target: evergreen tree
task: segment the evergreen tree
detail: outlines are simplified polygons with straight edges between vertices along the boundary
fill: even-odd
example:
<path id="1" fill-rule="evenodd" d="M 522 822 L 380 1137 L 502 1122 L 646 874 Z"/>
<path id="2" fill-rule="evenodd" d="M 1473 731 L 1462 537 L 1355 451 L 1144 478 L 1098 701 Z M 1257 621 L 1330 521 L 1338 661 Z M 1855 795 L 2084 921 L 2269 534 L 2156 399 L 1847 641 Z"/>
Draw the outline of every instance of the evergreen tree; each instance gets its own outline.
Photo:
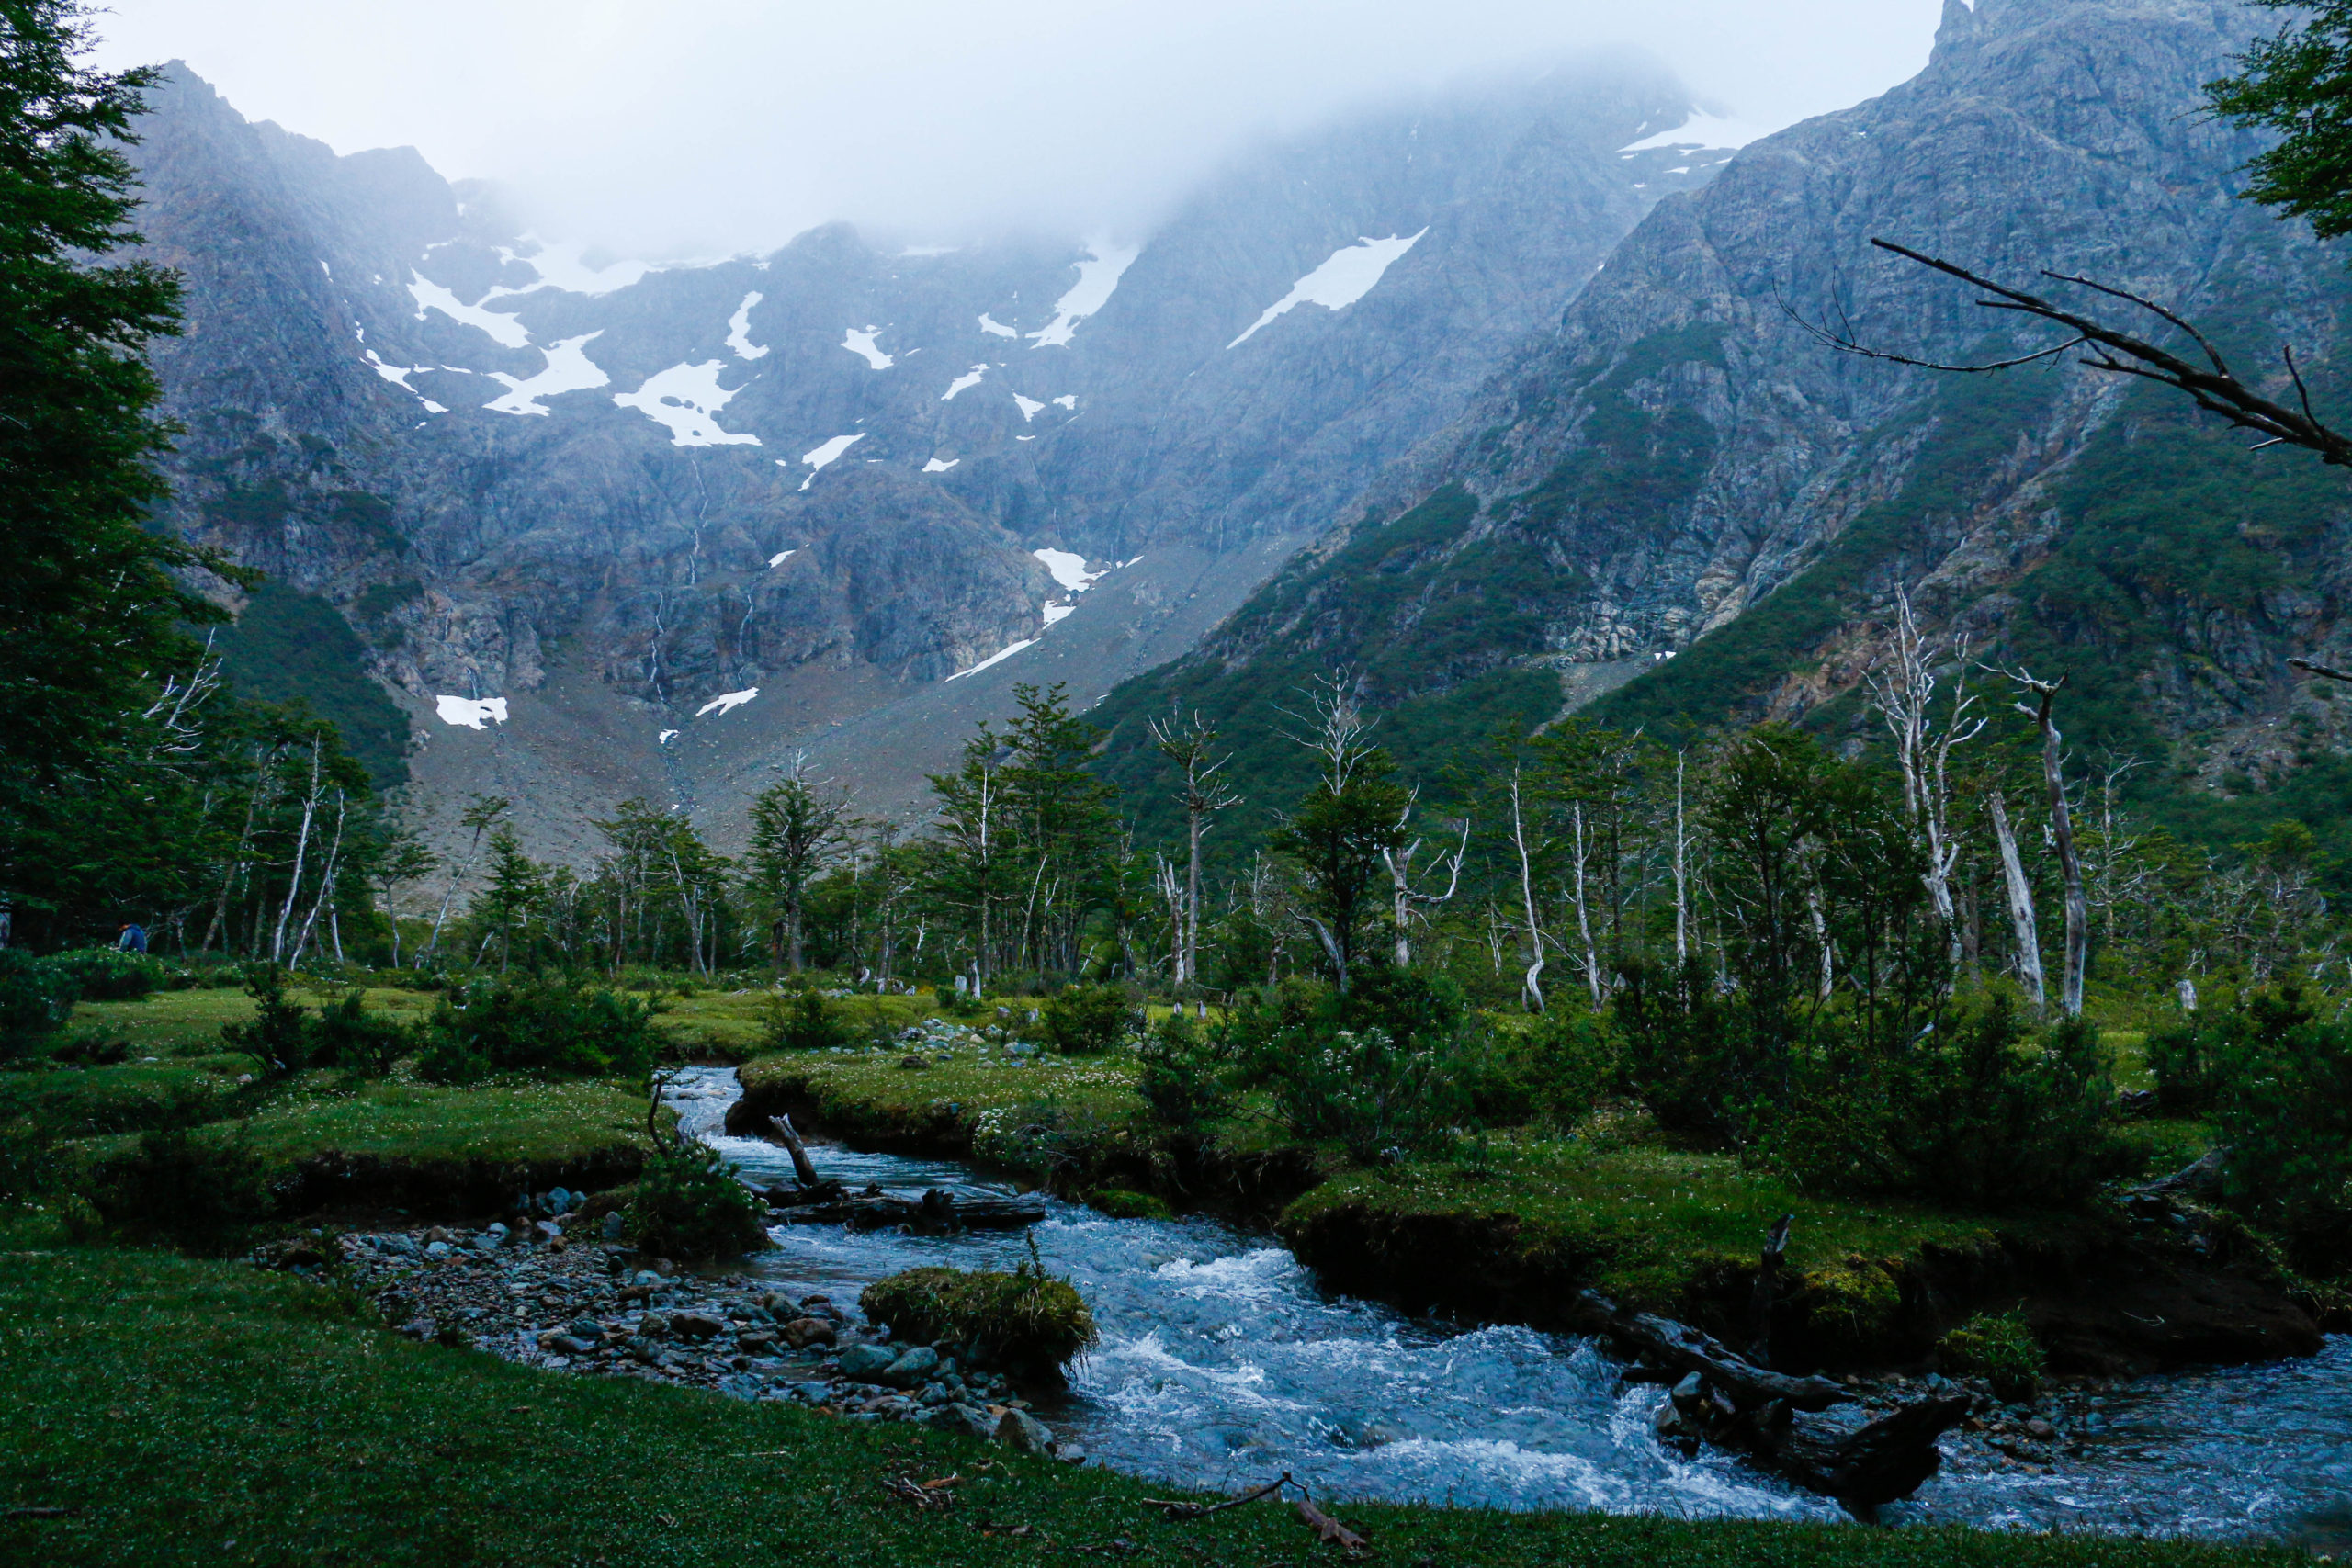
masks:
<path id="1" fill-rule="evenodd" d="M 2314 233 L 2324 240 L 2352 232 L 2352 0 L 2252 0 L 2256 5 L 2293 14 L 2278 33 L 2255 42 L 2241 59 L 2242 73 L 2209 85 L 2208 100 L 2217 113 L 2242 125 L 2279 132 L 2279 143 L 2254 158 L 2247 168 L 2256 177 L 2245 196 L 2310 220 Z"/>
<path id="2" fill-rule="evenodd" d="M 789 775 L 761 793 L 751 805 L 750 862 L 752 888 L 757 900 L 771 911 L 777 940 L 772 943 L 796 975 L 804 969 L 804 936 L 810 888 L 847 848 L 847 800 L 808 781 L 801 760 L 797 758 Z"/>
<path id="3" fill-rule="evenodd" d="M 0 941 L 10 895 L 50 897 L 37 884 L 60 853 L 87 860 L 72 825 L 82 818 L 138 817 L 154 788 L 132 774 L 153 763 L 171 709 L 154 706 L 167 671 L 186 677 L 202 656 L 185 626 L 222 617 L 174 578 L 175 569 L 213 560 L 143 525 L 165 490 L 153 465 L 171 433 L 154 413 L 160 389 L 141 352 L 152 334 L 175 332 L 179 285 L 175 275 L 143 261 L 106 265 L 98 259 L 131 243 L 132 171 L 121 150 L 152 71 L 105 73 L 76 62 L 88 39 L 82 8 L 69 0 L 0 0 L 0 529 L 7 549 L 0 571 Z"/>

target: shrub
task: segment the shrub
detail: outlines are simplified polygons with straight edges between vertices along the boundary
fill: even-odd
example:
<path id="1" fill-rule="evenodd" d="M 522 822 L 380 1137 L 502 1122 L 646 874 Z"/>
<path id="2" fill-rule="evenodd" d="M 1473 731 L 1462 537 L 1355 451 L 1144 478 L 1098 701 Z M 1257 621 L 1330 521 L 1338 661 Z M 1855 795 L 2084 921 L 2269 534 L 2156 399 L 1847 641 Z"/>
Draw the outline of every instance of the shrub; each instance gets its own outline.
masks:
<path id="1" fill-rule="evenodd" d="M 778 1051 L 801 1051 L 828 1049 L 852 1044 L 852 1032 L 813 988 L 803 987 L 790 993 L 771 998 L 766 1006 L 763 1025 L 763 1043 L 767 1049 Z"/>
<path id="2" fill-rule="evenodd" d="M 74 949 L 52 956 L 44 962 L 74 981 L 81 999 L 97 1001 L 142 999 L 165 985 L 167 972 L 164 964 L 147 955 L 111 948 Z"/>
<path id="3" fill-rule="evenodd" d="M 1045 1043 L 1064 1055 L 1087 1055 L 1107 1051 L 1142 1024 L 1141 1011 L 1120 987 L 1111 985 L 1069 987 L 1046 1000 L 1040 1012 L 1039 1030 Z"/>
<path id="4" fill-rule="evenodd" d="M 875 1282 L 860 1295 L 860 1305 L 870 1320 L 888 1324 L 897 1337 L 918 1342 L 952 1340 L 982 1358 L 1018 1372 L 1039 1376 L 1055 1371 L 1096 1342 L 1098 1333 L 1089 1307 L 1074 1285 L 1046 1271 L 1032 1243 L 1032 1256 L 1010 1273 L 932 1267 L 910 1269 Z"/>
<path id="5" fill-rule="evenodd" d="M 18 1117 L 0 1122 L 0 1201 L 25 1203 L 71 1190 L 79 1170 L 79 1157 L 74 1146 L 60 1139 L 54 1128 L 29 1118 Z"/>
<path id="6" fill-rule="evenodd" d="M 1271 1085 L 1280 1111 L 1294 1131 L 1303 1137 L 1337 1139 L 1353 1158 L 1367 1164 L 1443 1147 L 1471 1108 L 1470 1089 L 1477 1066 L 1464 999 L 1450 980 L 1377 965 L 1358 976 L 1347 996 L 1320 986 L 1293 983 L 1244 998 L 1228 1015 L 1224 1040 L 1241 1057 L 1252 1080 Z"/>
<path id="7" fill-rule="evenodd" d="M 1790 1094 L 1769 1125 L 1769 1155 L 1806 1186 L 1818 1190 L 1901 1193 L 1973 1209 L 2079 1206 L 2129 1163 L 2129 1151 L 2112 1125 L 2113 1088 L 2108 1058 L 2094 1029 L 2081 1020 L 2064 1021 L 2036 1033 L 2003 991 L 1978 1004 L 1953 1011 L 1907 1045 L 1890 1053 L 1869 1049 L 1841 1019 L 1826 1020 L 1792 1068 Z"/>
<path id="8" fill-rule="evenodd" d="M 1723 997 L 1695 962 L 1679 970 L 1635 964 L 1625 967 L 1612 1015 L 1623 1043 L 1623 1078 L 1628 1090 L 1646 1104 L 1659 1126 L 1733 1147 L 1749 1144 L 1775 1095 L 1786 1090 L 1785 1053 L 1754 1025 L 1756 1021 L 1736 998 Z"/>
<path id="9" fill-rule="evenodd" d="M 735 1257 L 766 1244 L 759 1200 L 735 1177 L 735 1168 L 708 1145 L 689 1139 L 676 1146 L 658 1151 L 649 1159 L 639 1179 L 625 1224 L 639 1249 L 664 1257 L 689 1260 Z"/>
<path id="10" fill-rule="evenodd" d="M 2332 1275 L 2352 1267 L 2352 1024 L 2314 1019 L 2292 987 L 2269 998 L 2257 995 L 2222 1022 L 2216 1071 L 2215 1118 L 2226 1154 L 2223 1190 L 2229 1203 L 2256 1224 L 2282 1235 L 2299 1269 Z"/>
<path id="11" fill-rule="evenodd" d="M 231 1048 L 257 1056 L 269 1075 L 282 1077 L 311 1066 L 319 1042 L 304 1009 L 287 998 L 284 988 L 285 972 L 276 963 L 255 963 L 247 973 L 246 990 L 257 1006 L 253 1021 L 225 1025 L 220 1033 Z"/>
<path id="12" fill-rule="evenodd" d="M 1609 1020 L 1570 1001 L 1540 1017 L 1498 1050 L 1502 1083 L 1498 1086 L 1515 1104 L 1519 1116 L 1556 1131 L 1568 1132 L 1588 1118 L 1615 1084 L 1621 1046 Z"/>
<path id="13" fill-rule="evenodd" d="M 0 948 L 0 1058 L 22 1054 L 62 1026 L 70 1016 L 79 994 L 72 975 L 20 948 Z"/>
<path id="14" fill-rule="evenodd" d="M 356 987 L 324 1008 L 310 1024 L 316 1042 L 311 1059 L 376 1077 L 388 1074 L 399 1060 L 420 1047 L 420 1032 L 383 1013 L 366 1010 L 363 992 Z"/>
<path id="15" fill-rule="evenodd" d="M 1189 1131 L 1221 1112 L 1228 1097 L 1219 1078 L 1214 1053 L 1193 1021 L 1181 1012 L 1172 1013 L 1148 1033 L 1137 1052 L 1140 1068 L 1137 1089 L 1150 1116 L 1157 1122 L 1174 1131 Z"/>
<path id="16" fill-rule="evenodd" d="M 496 1073 L 522 1073 L 543 1077 L 614 1077 L 641 1078 L 649 1072 L 661 1043 L 649 1003 L 629 995 L 553 978 L 516 980 L 482 979 L 442 998 L 428 1027 L 426 1046 L 418 1063 L 419 1077 L 437 1083 L 469 1083 Z"/>
<path id="17" fill-rule="evenodd" d="M 133 1151 L 107 1163 L 97 1173 L 95 1196 L 97 1208 L 111 1226 L 132 1233 L 159 1234 L 198 1244 L 230 1245 L 269 1216 L 274 1203 L 264 1164 L 242 1133 L 224 1138 L 204 1131 L 175 1128 L 144 1133 Z"/>
<path id="18" fill-rule="evenodd" d="M 2046 1368 L 2041 1347 L 2020 1314 L 2014 1312 L 1998 1314 L 1978 1314 L 1944 1336 L 1938 1345 L 1944 1371 L 1985 1378 L 1997 1397 L 2014 1403 L 2030 1400 L 2038 1392 Z"/>

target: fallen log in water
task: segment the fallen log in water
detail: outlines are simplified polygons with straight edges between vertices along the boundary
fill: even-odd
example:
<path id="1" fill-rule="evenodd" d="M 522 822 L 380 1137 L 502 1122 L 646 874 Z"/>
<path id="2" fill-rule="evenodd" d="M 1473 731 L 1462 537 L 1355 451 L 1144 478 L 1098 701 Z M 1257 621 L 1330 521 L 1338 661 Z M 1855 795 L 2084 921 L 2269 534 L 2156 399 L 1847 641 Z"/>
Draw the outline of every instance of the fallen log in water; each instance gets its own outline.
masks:
<path id="1" fill-rule="evenodd" d="M 1967 1394 L 1921 1399 L 1873 1418 L 1859 1408 L 1854 1393 L 1822 1376 L 1792 1376 L 1753 1363 L 1694 1327 L 1652 1314 L 1627 1311 L 1595 1292 L 1579 1293 L 1577 1315 L 1590 1331 L 1606 1336 L 1646 1360 L 1681 1373 L 1657 1419 L 1660 1438 L 1693 1454 L 1702 1440 L 1744 1454 L 1753 1462 L 1865 1516 L 1878 1505 L 1907 1496 L 1940 1467 L 1939 1436 L 1966 1417 L 1973 1403 Z M 1785 1221 L 1767 1247 L 1768 1269 L 1786 1243 Z M 1634 1381 L 1665 1381 L 1651 1374 Z"/>
<path id="2" fill-rule="evenodd" d="M 765 1189 L 762 1192 L 787 1224 L 842 1224 L 854 1231 L 901 1225 L 927 1234 L 942 1234 L 962 1229 L 1018 1229 L 1045 1220 L 1046 1212 L 1044 1203 L 1018 1199 L 961 1198 L 933 1188 L 916 1200 L 885 1193 L 876 1187 L 855 1194 L 845 1193 L 837 1182 L 811 1190 Z"/>

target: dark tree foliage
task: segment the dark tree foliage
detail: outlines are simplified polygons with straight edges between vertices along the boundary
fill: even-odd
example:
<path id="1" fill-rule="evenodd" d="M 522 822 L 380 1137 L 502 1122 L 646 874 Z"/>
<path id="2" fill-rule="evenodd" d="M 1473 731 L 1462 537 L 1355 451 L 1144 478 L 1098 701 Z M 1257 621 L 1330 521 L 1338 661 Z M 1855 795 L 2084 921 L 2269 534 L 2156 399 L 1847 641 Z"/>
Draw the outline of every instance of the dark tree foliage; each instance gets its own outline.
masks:
<path id="1" fill-rule="evenodd" d="M 2352 232 L 2352 0 L 2252 0 L 2252 4 L 2294 14 L 2278 33 L 2254 43 L 2241 58 L 2242 73 L 2209 85 L 2207 99 L 2218 114 L 2242 126 L 2275 130 L 2283 137 L 2278 145 L 2251 160 L 2248 197 L 2307 220 L 2323 240 Z"/>
<path id="2" fill-rule="evenodd" d="M 0 567 L 0 894 L 15 888 L 27 851 L 65 808 L 86 799 L 85 782 L 141 762 L 143 718 L 160 676 L 193 666 L 198 650 L 184 627 L 223 617 L 176 581 L 173 570 L 198 563 L 199 553 L 144 525 L 164 488 L 153 465 L 171 433 L 154 413 L 160 389 L 141 351 L 150 336 L 177 331 L 177 277 L 150 263 L 95 261 L 131 243 L 132 171 L 121 150 L 153 73 L 94 72 L 74 58 L 86 41 L 82 7 L 66 0 L 0 0 L 0 522 L 7 553 Z"/>

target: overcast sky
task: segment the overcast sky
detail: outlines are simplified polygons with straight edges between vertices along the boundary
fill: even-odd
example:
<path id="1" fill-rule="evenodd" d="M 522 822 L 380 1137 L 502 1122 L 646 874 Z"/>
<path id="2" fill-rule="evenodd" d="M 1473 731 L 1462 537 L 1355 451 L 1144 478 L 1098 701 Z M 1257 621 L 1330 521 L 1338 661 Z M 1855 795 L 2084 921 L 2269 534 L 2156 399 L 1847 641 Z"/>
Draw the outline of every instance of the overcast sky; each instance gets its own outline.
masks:
<path id="1" fill-rule="evenodd" d="M 812 224 L 844 218 L 913 240 L 948 241 L 1009 225 L 1135 238 L 1193 179 L 1244 141 L 1401 94 L 1520 71 L 1596 48 L 1645 47 L 1731 117 L 1773 128 L 1881 93 L 1924 65 L 1942 0 L 116 0 L 96 20 L 108 65 L 183 58 L 243 112 L 350 151 L 411 143 L 446 175 L 494 177 L 518 189 L 550 234 L 605 243 L 649 259 L 767 250 Z"/>

